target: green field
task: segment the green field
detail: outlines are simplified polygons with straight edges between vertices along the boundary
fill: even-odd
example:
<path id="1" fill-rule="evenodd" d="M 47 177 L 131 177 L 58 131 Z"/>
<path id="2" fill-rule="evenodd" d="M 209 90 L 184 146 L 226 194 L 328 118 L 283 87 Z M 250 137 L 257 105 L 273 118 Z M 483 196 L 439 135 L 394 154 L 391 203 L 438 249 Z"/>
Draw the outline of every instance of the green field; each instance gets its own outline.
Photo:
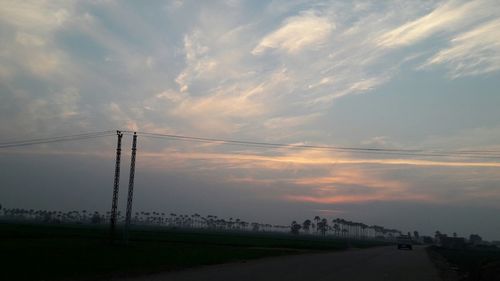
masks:
<path id="1" fill-rule="evenodd" d="M 130 234 L 130 240 L 128 244 L 121 242 L 109 243 L 108 228 L 101 226 L 24 224 L 0 223 L 0 262 L 2 266 L 0 280 L 56 280 L 73 279 L 90 280 L 105 279 L 111 276 L 140 274 L 234 261 L 240 261 L 270 256 L 297 254 L 314 251 L 323 251 L 342 250 L 351 247 L 369 247 L 381 244 L 373 242 L 337 240 L 313 236 L 295 236 L 284 234 L 240 232 L 226 232 L 183 230 L 149 227 L 134 228 Z"/>

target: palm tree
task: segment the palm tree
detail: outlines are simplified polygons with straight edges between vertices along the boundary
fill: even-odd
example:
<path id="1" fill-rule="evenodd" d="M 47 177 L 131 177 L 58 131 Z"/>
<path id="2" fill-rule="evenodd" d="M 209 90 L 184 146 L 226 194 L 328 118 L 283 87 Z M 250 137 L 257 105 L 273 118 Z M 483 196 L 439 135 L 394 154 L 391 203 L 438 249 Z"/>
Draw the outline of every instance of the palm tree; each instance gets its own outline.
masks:
<path id="1" fill-rule="evenodd" d="M 363 223 L 360 223 L 360 225 L 362 232 L 362 238 L 366 238 L 366 230 L 368 227 L 369 226 Z"/>
<path id="2" fill-rule="evenodd" d="M 338 223 L 336 223 L 333 225 L 333 229 L 336 236 L 339 236 L 340 227 Z"/>
<path id="3" fill-rule="evenodd" d="M 320 231 L 319 230 L 318 222 L 319 223 L 321 219 L 319 216 L 315 216 L 314 219 L 314 220 L 316 223 L 316 232 Z"/>
<path id="4" fill-rule="evenodd" d="M 259 231 L 260 225 L 259 223 L 253 222 L 251 223 L 252 229 L 252 231 L 257 231 L 255 232 Z"/>
<path id="5" fill-rule="evenodd" d="M 243 230 L 247 230 L 247 228 L 249 224 L 248 222 L 242 221 L 241 224 L 243 228 Z"/>
<path id="6" fill-rule="evenodd" d="M 328 225 L 327 220 L 328 219 L 324 218 L 319 222 L 318 223 L 317 229 L 319 229 L 320 230 L 322 235 L 325 236 L 327 229 L 328 231 Z"/>
<path id="7" fill-rule="evenodd" d="M 340 230 L 341 232 L 343 237 L 346 236 L 347 236 L 348 232 L 347 228 L 346 229 L 347 223 L 348 222 L 344 219 L 339 219 L 336 221 L 340 224 L 341 230 Z M 347 231 L 345 231 L 343 230 L 347 230 Z"/>
<path id="8" fill-rule="evenodd" d="M 309 233 L 311 224 L 312 223 L 311 220 L 307 219 L 303 222 L 302 227 L 306 233 Z"/>

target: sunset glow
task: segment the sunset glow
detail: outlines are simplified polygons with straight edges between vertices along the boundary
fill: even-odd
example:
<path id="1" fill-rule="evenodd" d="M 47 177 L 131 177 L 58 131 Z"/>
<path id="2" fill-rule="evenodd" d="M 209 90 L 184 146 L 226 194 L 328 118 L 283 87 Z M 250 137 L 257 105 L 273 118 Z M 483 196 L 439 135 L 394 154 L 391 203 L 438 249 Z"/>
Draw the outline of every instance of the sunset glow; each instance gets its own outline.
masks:
<path id="1" fill-rule="evenodd" d="M 500 222 L 485 227 L 475 218 L 498 212 L 500 196 L 500 40 L 500 2 L 495 0 L 397 1 L 162 1 L 154 3 L 110 1 L 3 1 L 0 5 L 0 115 L 1 143 L 17 140 L 32 140 L 90 132 L 112 131 L 112 136 L 65 142 L 50 142 L 0 149 L 0 167 L 7 175 L 0 191 L 1 205 L 43 208 L 55 201 L 63 208 L 109 209 L 116 148 L 115 130 L 127 131 L 123 139 L 123 165 L 129 165 L 132 133 L 138 131 L 136 206 L 169 212 L 234 213 L 249 220 L 266 218 L 272 223 L 288 222 L 294 217 L 314 217 L 319 211 L 330 219 L 340 213 L 353 221 L 368 215 L 370 223 L 407 224 L 406 214 L 430 234 L 436 224 L 444 223 L 449 231 L 463 232 L 477 229 L 492 237 L 500 237 Z M 129 170 L 122 168 L 125 177 Z"/>

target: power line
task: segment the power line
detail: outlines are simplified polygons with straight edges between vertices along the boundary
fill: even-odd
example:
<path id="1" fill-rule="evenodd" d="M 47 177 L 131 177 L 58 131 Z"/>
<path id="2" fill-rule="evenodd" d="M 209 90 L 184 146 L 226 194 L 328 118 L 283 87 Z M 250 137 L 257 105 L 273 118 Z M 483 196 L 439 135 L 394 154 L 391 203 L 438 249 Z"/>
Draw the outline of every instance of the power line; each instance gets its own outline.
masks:
<path id="1" fill-rule="evenodd" d="M 0 143 L 0 148 L 7 148 L 34 145 L 50 143 L 61 142 L 81 140 L 86 139 L 102 137 L 114 135 L 116 131 L 99 131 L 97 132 L 92 132 L 79 134 L 60 136 L 55 137 L 41 138 L 22 140 L 13 141 Z"/>
<path id="2" fill-rule="evenodd" d="M 108 130 L 106 131 L 102 131 L 90 132 L 78 134 L 67 135 L 51 137 L 22 140 L 16 140 L 4 142 L 0 143 L 0 145 L 12 144 L 19 143 L 31 142 L 44 141 L 56 139 L 69 138 L 84 136 L 94 135 L 99 134 L 113 134 L 116 132 L 112 130 Z"/>
<path id="3" fill-rule="evenodd" d="M 197 142 L 224 145 L 231 145 L 273 149 L 300 149 L 326 151 L 344 152 L 370 154 L 408 156 L 431 157 L 453 157 L 470 158 L 493 159 L 500 159 L 500 151 L 492 150 L 476 150 L 458 151 L 434 150 L 412 149 L 399 149 L 356 147 L 330 146 L 308 145 L 290 144 L 266 142 L 249 141 L 230 139 L 200 137 L 172 134 L 166 134 L 146 132 L 137 132 L 137 134 L 149 138 L 166 139 L 178 141 Z M 111 130 L 101 131 L 62 136 L 13 141 L 0 143 L 0 149 L 50 143 L 72 141 L 109 136 L 115 135 L 117 131 Z M 121 133 L 130 134 L 135 132 L 125 130 Z"/>
<path id="4" fill-rule="evenodd" d="M 136 132 L 144 137 L 182 141 L 209 143 L 225 145 L 231 145 L 246 146 L 264 148 L 274 148 L 301 149 L 344 152 L 377 154 L 390 155 L 413 156 L 428 157 L 454 157 L 492 159 L 500 159 L 499 151 L 483 151 L 479 150 L 473 151 L 443 151 L 415 149 L 397 149 L 375 148 L 351 147 L 329 146 L 305 145 L 301 145 L 277 143 L 264 142 L 246 141 L 230 139 L 210 138 L 189 136 L 172 134 L 165 134 L 145 132 Z M 123 131 L 123 132 L 131 135 L 132 131 Z M 485 155 L 486 152 L 490 155 Z"/>

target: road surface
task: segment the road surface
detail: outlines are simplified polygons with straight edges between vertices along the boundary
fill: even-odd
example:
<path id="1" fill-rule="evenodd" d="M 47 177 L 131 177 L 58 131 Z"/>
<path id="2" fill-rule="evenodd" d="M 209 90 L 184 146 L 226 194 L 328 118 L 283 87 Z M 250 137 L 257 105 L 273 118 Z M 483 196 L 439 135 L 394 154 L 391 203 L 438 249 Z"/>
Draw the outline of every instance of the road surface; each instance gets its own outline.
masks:
<path id="1" fill-rule="evenodd" d="M 267 258 L 259 260 L 210 266 L 176 272 L 169 272 L 120 280 L 137 281 L 196 281 L 200 280 L 217 281 L 233 280 L 244 281 L 267 281 L 289 281 L 300 280 L 323 281 L 332 280 L 339 281 L 343 280 L 356 281 L 361 280 L 365 281 L 380 280 L 389 281 L 393 280 L 402 281 L 423 280 L 427 281 L 440 280 L 438 273 L 423 247 L 414 247 L 414 251 L 398 250 L 394 247 L 380 247 L 361 250 L 352 250 L 339 252 Z"/>

